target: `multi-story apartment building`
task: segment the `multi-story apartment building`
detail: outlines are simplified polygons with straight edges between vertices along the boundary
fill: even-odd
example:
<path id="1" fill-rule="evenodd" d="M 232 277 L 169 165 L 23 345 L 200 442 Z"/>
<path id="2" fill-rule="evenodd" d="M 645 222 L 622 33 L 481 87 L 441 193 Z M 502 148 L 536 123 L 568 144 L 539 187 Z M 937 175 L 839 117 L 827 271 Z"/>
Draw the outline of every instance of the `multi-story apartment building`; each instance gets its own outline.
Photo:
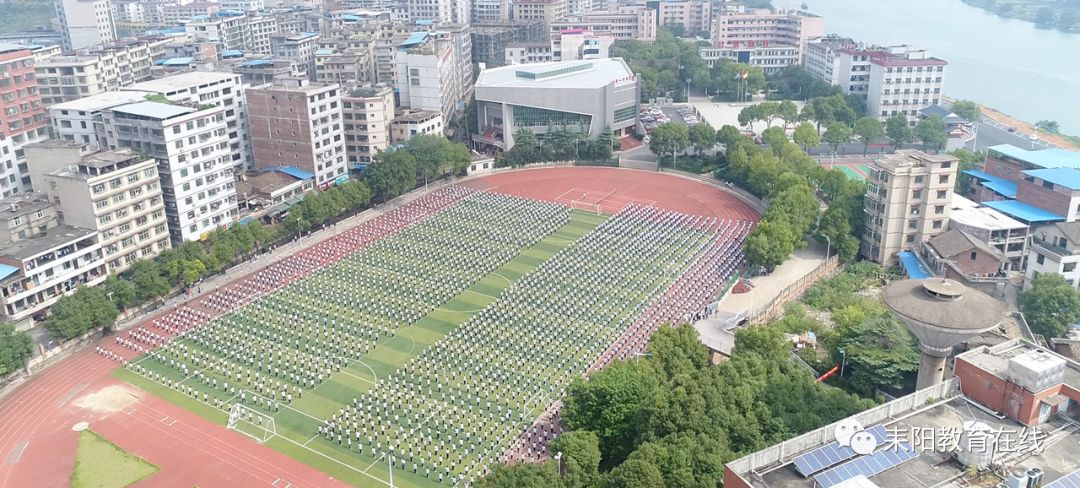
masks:
<path id="1" fill-rule="evenodd" d="M 250 12 L 257 12 L 262 10 L 265 8 L 265 4 L 263 0 L 224 0 L 220 2 L 221 4 L 221 8 L 225 10 L 239 11 L 247 13 Z"/>
<path id="2" fill-rule="evenodd" d="M 275 79 L 295 78 L 299 77 L 306 78 L 306 69 L 296 61 L 283 59 L 273 59 L 268 56 L 240 60 L 231 66 L 231 71 L 242 76 L 243 81 L 252 87 L 272 83 Z"/>
<path id="3" fill-rule="evenodd" d="M 506 64 L 506 48 L 510 45 L 516 43 L 546 43 L 548 39 L 548 34 L 542 22 L 536 21 L 532 22 L 503 22 L 478 25 L 470 25 L 473 63 L 485 63 L 486 67 L 497 67 Z"/>
<path id="4" fill-rule="evenodd" d="M 116 39 L 139 34 L 153 28 L 162 28 L 175 23 L 166 24 L 165 20 L 164 9 L 176 4 L 176 0 L 120 0 L 113 2 L 114 14 L 114 23 Z"/>
<path id="5" fill-rule="evenodd" d="M 581 30 L 567 30 L 560 32 L 557 36 L 553 36 L 549 43 L 514 43 L 509 45 L 505 52 L 505 64 L 522 64 L 538 62 L 567 61 L 607 58 L 614 38 L 609 35 L 601 35 L 586 33 Z"/>
<path id="6" fill-rule="evenodd" d="M 70 101 L 109 91 L 114 91 L 137 82 L 152 79 L 152 69 L 154 62 L 164 57 L 165 46 L 173 40 L 165 37 L 145 37 L 136 39 L 126 39 L 105 45 L 79 51 L 74 54 L 54 56 L 36 64 L 35 70 L 43 103 L 48 106 Z"/>
<path id="7" fill-rule="evenodd" d="M 408 17 L 413 23 L 420 21 L 427 21 L 439 23 L 469 24 L 472 12 L 469 0 L 407 0 L 405 4 Z"/>
<path id="8" fill-rule="evenodd" d="M 472 4 L 471 23 L 476 31 L 476 24 L 492 24 L 506 22 L 510 21 L 512 11 L 511 0 L 473 0 Z"/>
<path id="9" fill-rule="evenodd" d="M 854 90 L 857 85 L 862 90 L 862 85 L 855 82 L 855 78 L 866 79 L 865 91 L 867 106 L 867 114 L 883 120 L 892 115 L 907 115 L 910 123 L 914 124 L 918 119 L 919 110 L 939 103 L 944 84 L 946 61 L 932 57 L 924 50 L 912 50 L 905 46 L 897 46 L 884 51 L 854 52 L 849 55 L 847 50 L 842 51 L 841 68 L 842 75 L 848 73 L 846 59 L 858 57 L 859 61 L 851 61 L 851 66 L 869 61 L 869 72 L 851 72 L 850 78 L 852 82 L 849 93 L 860 93 Z"/>
<path id="10" fill-rule="evenodd" d="M 251 30 L 248 16 L 238 13 L 221 11 L 215 14 L 193 18 L 184 23 L 185 30 L 192 39 L 209 41 L 217 43 L 220 51 L 233 50 L 244 50 L 251 42 Z"/>
<path id="11" fill-rule="evenodd" d="M 1005 267 L 1006 271 L 1023 270 L 1028 252 L 1028 242 L 1030 238 L 1030 229 L 1028 225 L 992 208 L 981 205 L 963 196 L 954 194 L 952 198 L 949 227 L 964 232 L 997 251 L 1007 260 Z"/>
<path id="12" fill-rule="evenodd" d="M 1060 222 L 1041 225 L 1034 227 L 1032 234 L 1032 240 L 1029 251 L 1024 287 L 1029 288 L 1034 277 L 1039 274 L 1046 273 L 1059 274 L 1074 288 L 1080 288 L 1080 270 L 1077 265 L 1080 261 L 1080 222 Z"/>
<path id="13" fill-rule="evenodd" d="M 55 8 L 60 27 L 62 39 L 62 44 L 65 50 L 72 50 L 114 41 L 116 39 L 112 8 L 108 0 L 55 0 Z"/>
<path id="14" fill-rule="evenodd" d="M 93 286 L 105 280 L 108 275 L 97 231 L 64 225 L 57 206 L 42 193 L 33 193 L 20 196 L 13 196 L 0 200 L 0 290 L 0 302 L 3 306 L 3 314 L 6 322 L 14 322 L 20 328 L 29 328 L 32 324 L 31 317 L 42 312 L 62 297 L 73 292 L 80 286 Z"/>
<path id="15" fill-rule="evenodd" d="M 656 11 L 658 25 L 671 28 L 675 26 L 680 27 L 688 35 L 696 35 L 706 38 L 710 38 L 713 19 L 712 4 L 711 0 L 650 0 L 645 3 L 648 8 Z"/>
<path id="16" fill-rule="evenodd" d="M 366 165 L 376 153 L 387 149 L 391 141 L 391 123 L 395 117 L 394 90 L 386 86 L 358 87 L 343 95 L 342 100 L 342 113 L 346 155 L 349 166 L 355 168 L 360 165 Z"/>
<path id="17" fill-rule="evenodd" d="M 840 64 L 842 49 L 855 49 L 859 45 L 852 39 L 830 34 L 826 36 L 813 39 L 808 42 L 803 60 L 804 68 L 813 76 L 835 86 L 841 86 L 842 80 L 842 72 Z"/>
<path id="18" fill-rule="evenodd" d="M 144 100 L 154 93 L 133 91 L 110 91 L 75 100 L 54 105 L 49 108 L 50 129 L 51 137 L 68 141 L 90 144 L 92 149 L 108 148 L 103 122 L 103 112 L 111 108 Z"/>
<path id="19" fill-rule="evenodd" d="M 919 249 L 923 242 L 948 230 L 952 194 L 959 162 L 951 155 L 930 155 L 914 150 L 899 150 L 894 154 L 882 156 L 871 165 L 867 192 L 864 200 L 865 228 L 860 248 L 861 254 L 871 260 L 888 266 L 894 263 L 899 252 Z"/>
<path id="20" fill-rule="evenodd" d="M 750 49 L 761 47 L 779 47 L 783 46 L 794 47 L 798 50 L 798 63 L 802 62 L 809 40 L 824 35 L 824 18 L 800 11 L 756 9 L 724 8 L 715 13 L 713 28 L 713 43 L 716 48 Z"/>
<path id="21" fill-rule="evenodd" d="M 156 161 L 126 148 L 110 151 L 94 151 L 89 145 L 54 139 L 43 143 L 28 146 L 28 156 L 32 165 L 44 170 L 40 175 L 35 175 L 35 183 L 58 207 L 68 225 L 97 231 L 109 274 L 125 271 L 135 260 L 152 258 L 170 247 L 169 235 Z"/>
<path id="22" fill-rule="evenodd" d="M 538 21 L 543 23 L 545 30 L 549 30 L 550 26 L 555 22 L 560 20 L 567 16 L 567 0 L 518 0 L 513 2 L 512 7 L 512 16 L 515 21 Z"/>
<path id="23" fill-rule="evenodd" d="M 437 112 L 427 111 L 412 111 L 396 114 L 391 124 L 391 142 L 394 144 L 401 144 L 418 135 L 427 134 L 439 135 L 443 133 L 443 118 L 441 114 Z"/>
<path id="24" fill-rule="evenodd" d="M 234 73 L 197 71 L 174 75 L 159 79 L 135 84 L 125 89 L 151 93 L 163 96 L 173 102 L 189 106 L 200 106 L 213 105 L 223 108 L 227 130 L 229 156 L 232 164 L 238 172 L 251 168 L 253 163 L 249 126 L 244 91 L 247 86 L 240 75 Z"/>
<path id="25" fill-rule="evenodd" d="M 42 139 L 47 135 L 47 121 L 36 78 L 34 56 L 30 49 L 22 46 L 6 44 L 0 44 L 0 134 L 6 141 L 4 148 L 12 152 L 13 159 L 6 154 L 0 156 L 3 160 L 0 164 L 0 191 L 8 195 L 29 189 L 26 171 L 26 165 L 22 149 L 25 144 Z"/>
<path id="26" fill-rule="evenodd" d="M 351 48 L 339 51 L 334 49 L 324 48 L 316 51 L 316 81 L 322 83 L 330 83 L 344 85 L 360 83 L 367 84 L 374 82 L 374 67 L 371 56 L 371 49 Z"/>
<path id="27" fill-rule="evenodd" d="M 277 21 L 276 17 L 265 15 L 253 15 L 249 17 L 248 27 L 250 30 L 250 41 L 244 49 L 245 52 L 261 54 L 272 54 L 271 40 L 273 36 L 279 32 Z"/>
<path id="28" fill-rule="evenodd" d="M 398 89 L 398 102 L 402 108 L 440 112 L 448 120 L 456 113 L 472 93 L 471 39 L 467 27 L 453 26 L 441 26 L 435 32 L 416 32 L 399 45 L 395 58 L 395 85 Z"/>
<path id="29" fill-rule="evenodd" d="M 341 90 L 337 84 L 327 85 L 312 83 L 305 79 L 286 79 L 277 80 L 272 84 L 249 89 L 246 93 L 248 110 L 250 118 L 255 167 L 259 169 L 272 169 L 284 166 L 293 166 L 314 174 L 316 186 L 321 189 L 348 178 L 342 120 Z"/>
<path id="30" fill-rule="evenodd" d="M 198 17 L 209 17 L 217 14 L 222 10 L 222 6 L 219 2 L 199 1 L 187 3 L 176 3 L 162 7 L 162 15 L 164 22 L 168 25 L 177 25 L 183 22 L 191 20 Z"/>
<path id="31" fill-rule="evenodd" d="M 131 148 L 157 160 L 171 241 L 175 247 L 185 241 L 202 239 L 212 230 L 230 225 L 236 221 L 238 213 L 235 192 L 235 182 L 224 107 L 209 105 L 193 107 L 149 101 L 144 101 L 111 108 L 103 112 L 103 122 L 109 149 Z"/>
<path id="32" fill-rule="evenodd" d="M 789 66 L 799 64 L 799 52 L 796 46 L 773 45 L 772 46 L 742 47 L 738 48 L 730 47 L 719 48 L 715 47 L 699 47 L 699 54 L 708 66 L 712 67 L 720 60 L 728 60 L 759 67 L 767 75 L 775 74 Z"/>
<path id="33" fill-rule="evenodd" d="M 602 12 L 564 18 L 551 23 L 548 29 L 549 35 L 555 35 L 564 30 L 570 30 L 579 29 L 586 32 L 598 35 L 609 34 L 617 40 L 637 40 L 650 41 L 656 39 L 656 11 L 642 6 L 621 6 L 617 12 Z"/>
<path id="34" fill-rule="evenodd" d="M 317 79 L 315 58 L 320 34 L 312 32 L 292 33 L 280 33 L 272 35 L 270 41 L 272 55 L 278 59 L 288 59 L 296 61 L 305 67 L 308 79 Z"/>

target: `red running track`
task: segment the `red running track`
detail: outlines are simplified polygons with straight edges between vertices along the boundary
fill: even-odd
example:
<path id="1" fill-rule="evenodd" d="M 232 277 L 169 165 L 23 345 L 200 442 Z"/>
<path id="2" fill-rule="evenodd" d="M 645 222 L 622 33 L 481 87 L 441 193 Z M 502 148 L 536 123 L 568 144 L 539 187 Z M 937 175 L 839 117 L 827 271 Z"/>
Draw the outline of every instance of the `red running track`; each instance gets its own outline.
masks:
<path id="1" fill-rule="evenodd" d="M 579 202 L 578 208 L 587 208 L 598 205 L 603 212 L 612 214 L 631 203 L 653 204 L 666 209 L 689 214 L 731 219 L 756 221 L 761 217 L 753 207 L 733 194 L 717 187 L 675 175 L 623 168 L 579 167 L 555 167 L 513 171 L 484 177 L 466 182 L 465 185 L 512 195 L 570 205 L 573 200 Z"/>
<path id="2" fill-rule="evenodd" d="M 119 364 L 95 353 L 92 346 L 45 370 L 0 402 L 0 487 L 66 487 L 74 465 L 78 433 L 71 429 L 79 421 L 89 421 L 90 428 L 124 449 L 160 467 L 160 471 L 134 486 L 227 486 L 231 488 L 277 486 L 316 487 L 345 485 L 312 468 L 257 443 L 239 433 L 230 431 L 111 377 L 111 373 Z M 79 398 L 110 386 L 123 389 L 132 402 L 122 409 L 112 411 L 88 409 L 75 405 Z"/>

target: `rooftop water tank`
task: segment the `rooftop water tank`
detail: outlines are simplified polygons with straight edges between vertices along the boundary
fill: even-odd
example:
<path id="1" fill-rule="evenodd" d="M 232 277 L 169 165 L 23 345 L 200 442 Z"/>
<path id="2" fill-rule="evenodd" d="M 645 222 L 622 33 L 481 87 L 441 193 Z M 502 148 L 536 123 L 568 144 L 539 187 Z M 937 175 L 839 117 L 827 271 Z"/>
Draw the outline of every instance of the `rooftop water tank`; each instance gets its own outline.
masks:
<path id="1" fill-rule="evenodd" d="M 1028 487 L 1031 488 L 1042 485 L 1042 483 L 1044 472 L 1039 468 L 1032 468 L 1027 471 L 1027 475 L 1029 479 Z"/>
<path id="2" fill-rule="evenodd" d="M 984 469 L 990 466 L 995 447 L 996 438 L 993 433 L 993 429 L 988 425 L 979 421 L 965 421 L 962 426 L 962 430 L 957 451 L 957 459 L 965 466 L 975 466 L 980 469 Z"/>
<path id="3" fill-rule="evenodd" d="M 1060 384 L 1064 381 L 1064 374 L 1066 367 L 1066 360 L 1060 356 L 1041 350 L 1032 350 L 1009 359 L 1007 370 L 1008 377 L 1030 392 L 1037 393 Z"/>

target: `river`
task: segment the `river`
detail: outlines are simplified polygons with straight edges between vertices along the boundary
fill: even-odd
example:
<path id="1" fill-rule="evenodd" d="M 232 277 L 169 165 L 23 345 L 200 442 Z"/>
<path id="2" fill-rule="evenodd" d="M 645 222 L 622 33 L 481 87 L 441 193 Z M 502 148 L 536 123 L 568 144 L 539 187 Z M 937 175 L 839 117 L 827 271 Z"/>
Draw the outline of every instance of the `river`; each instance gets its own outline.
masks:
<path id="1" fill-rule="evenodd" d="M 1037 28 L 1029 22 L 1002 18 L 955 0 L 805 0 L 809 11 L 825 17 L 826 32 L 850 37 L 862 42 L 883 45 L 908 44 L 930 50 L 931 54 L 948 61 L 944 91 L 950 97 L 972 100 L 1029 122 L 1047 119 L 1058 121 L 1063 133 L 1080 135 L 1080 34 Z M 777 8 L 799 8 L 804 0 L 772 0 Z"/>

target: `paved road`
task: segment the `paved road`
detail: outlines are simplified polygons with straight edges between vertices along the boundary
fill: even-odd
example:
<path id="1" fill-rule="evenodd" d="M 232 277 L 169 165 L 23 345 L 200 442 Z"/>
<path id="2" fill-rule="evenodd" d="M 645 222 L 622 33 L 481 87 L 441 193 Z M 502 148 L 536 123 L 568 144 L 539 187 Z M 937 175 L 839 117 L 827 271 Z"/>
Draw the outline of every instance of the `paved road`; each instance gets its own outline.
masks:
<path id="1" fill-rule="evenodd" d="M 1008 126 L 986 116 L 982 116 L 977 129 L 977 137 L 966 145 L 969 149 L 980 150 L 996 145 L 1007 144 L 1022 148 L 1034 150 L 1059 147 L 1044 140 L 1031 141 L 1028 134 L 1019 130 L 1012 132 L 1008 132 Z M 946 108 L 951 107 L 951 101 L 943 100 L 941 105 Z"/>

